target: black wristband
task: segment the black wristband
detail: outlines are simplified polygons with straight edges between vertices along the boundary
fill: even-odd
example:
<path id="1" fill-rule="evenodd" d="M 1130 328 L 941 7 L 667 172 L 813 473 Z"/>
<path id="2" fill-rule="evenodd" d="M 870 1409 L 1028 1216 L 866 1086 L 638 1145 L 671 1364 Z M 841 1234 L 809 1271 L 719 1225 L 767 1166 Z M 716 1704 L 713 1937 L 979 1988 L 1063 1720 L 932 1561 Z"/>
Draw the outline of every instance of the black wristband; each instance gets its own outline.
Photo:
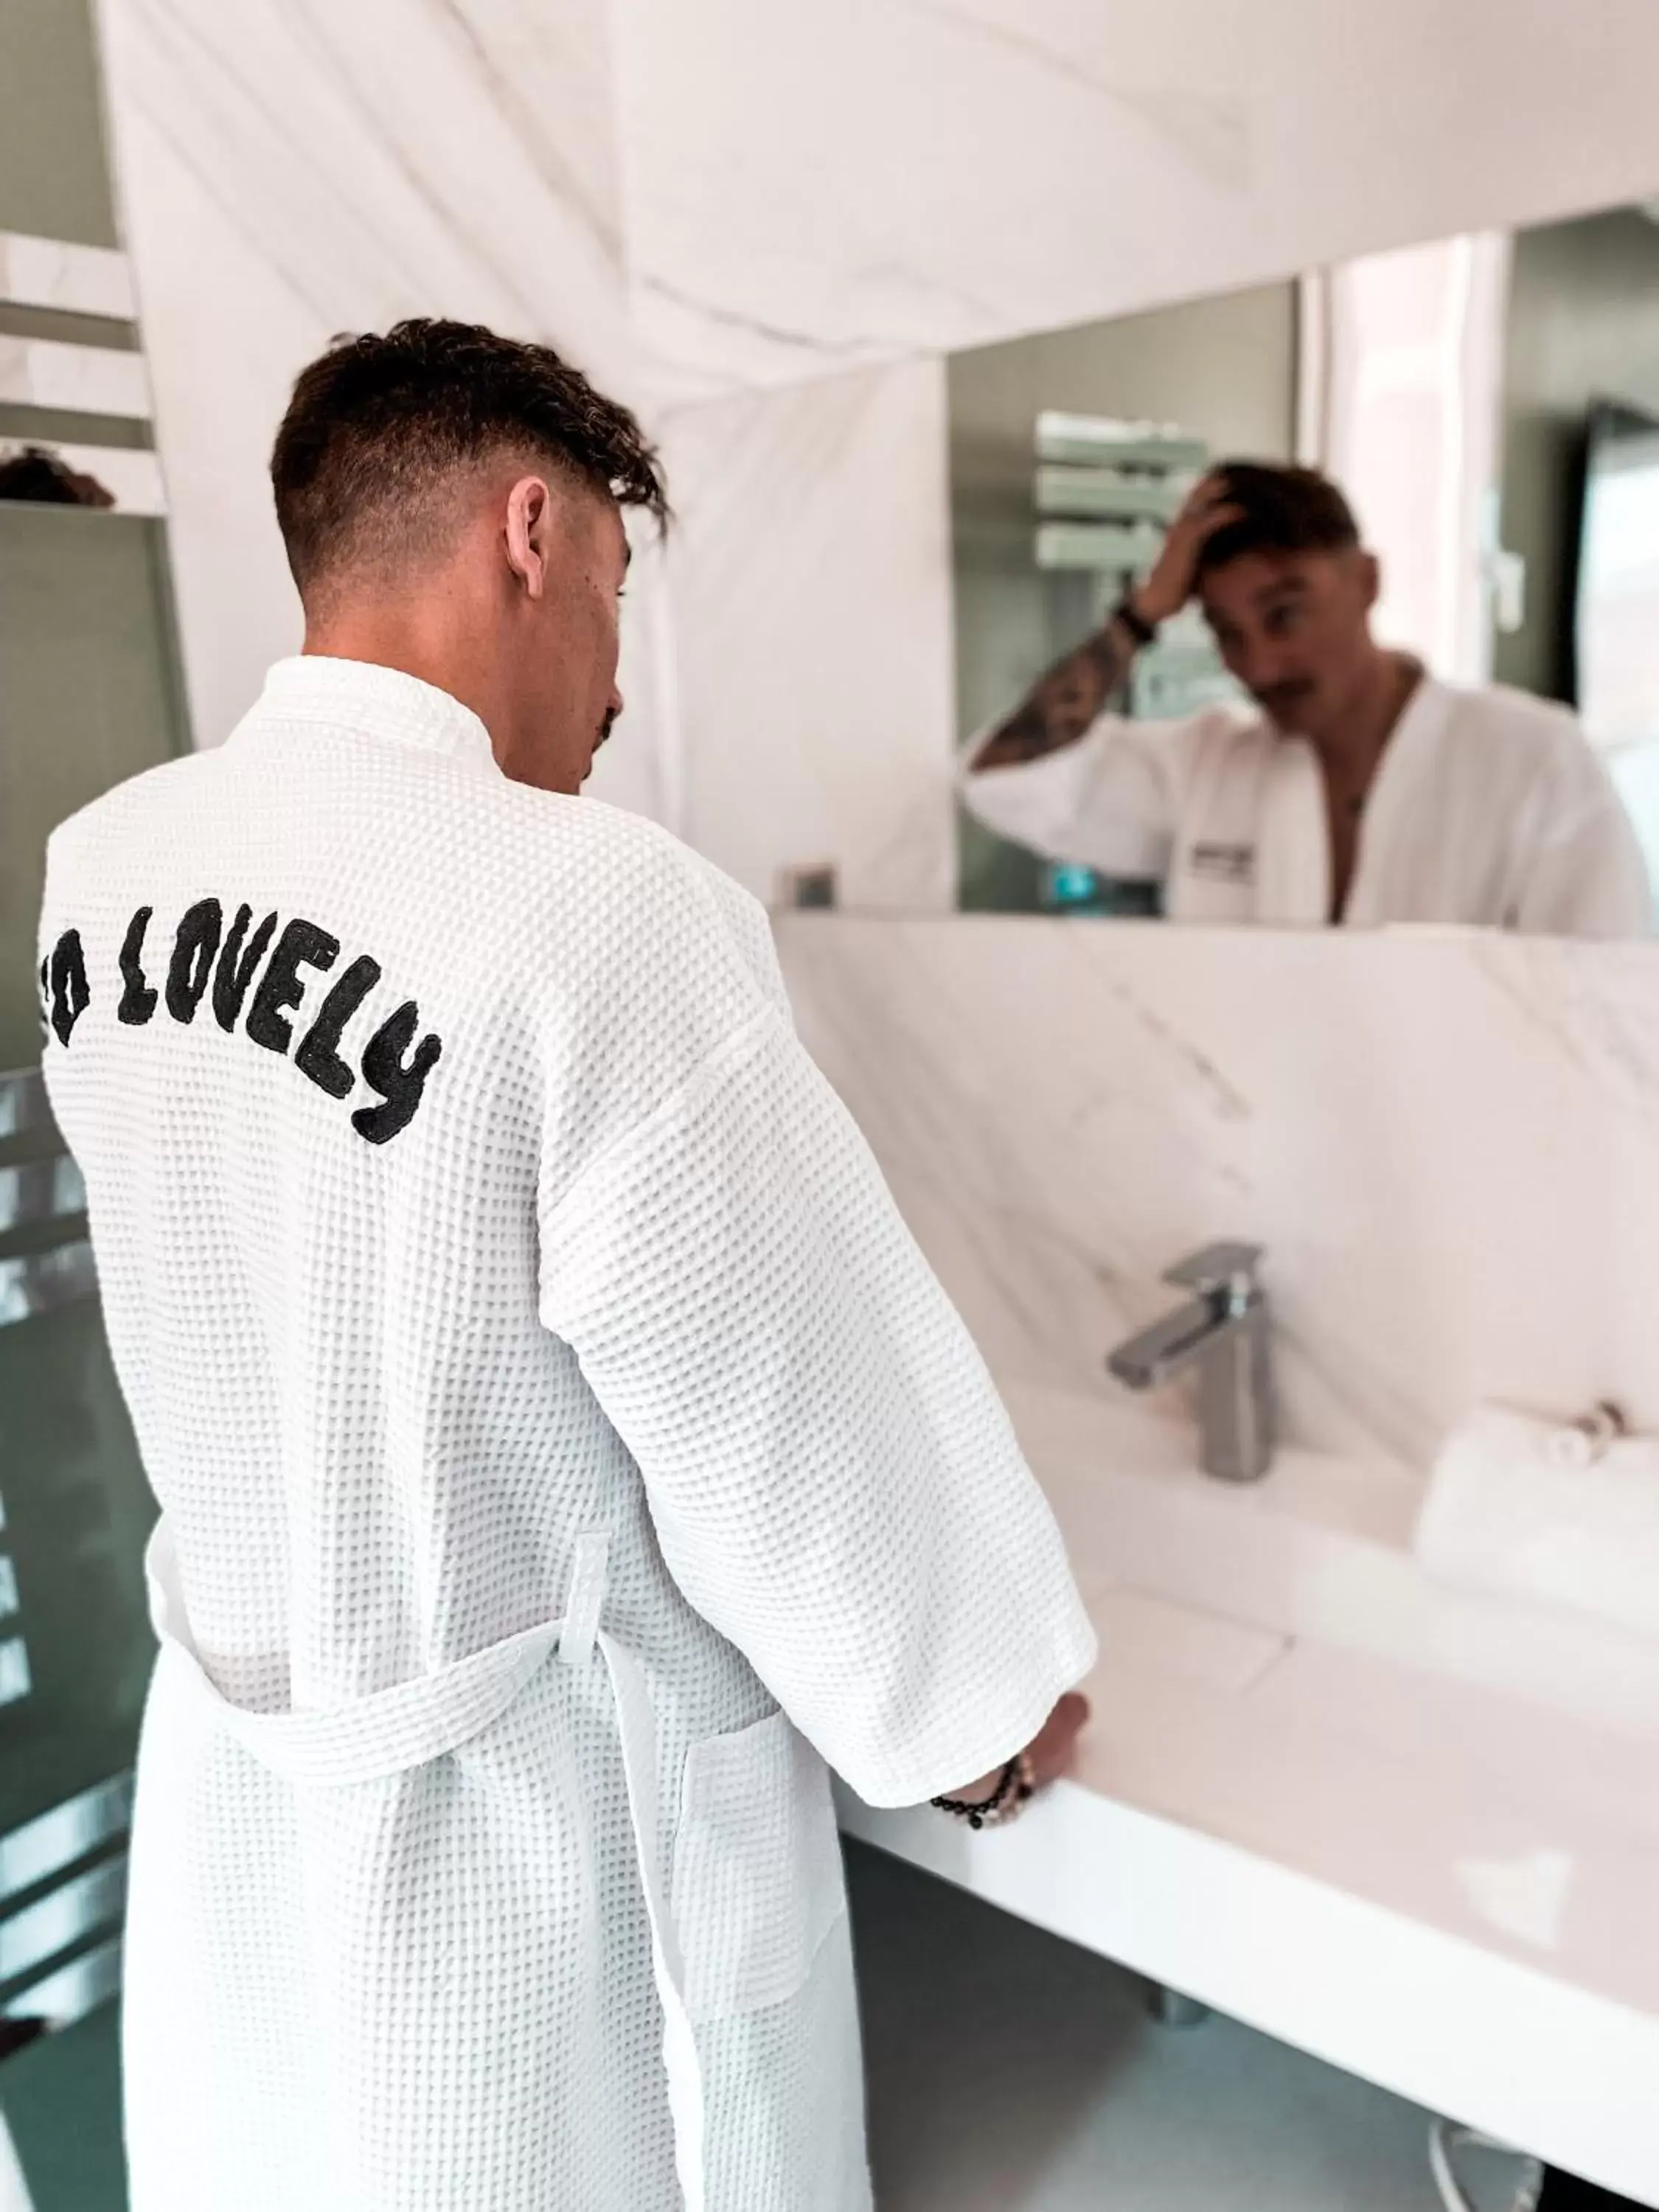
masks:
<path id="1" fill-rule="evenodd" d="M 1158 625 L 1147 623 L 1134 605 L 1132 593 L 1126 593 L 1115 608 L 1108 622 L 1115 621 L 1121 623 L 1141 647 L 1153 644 L 1158 634 Z"/>

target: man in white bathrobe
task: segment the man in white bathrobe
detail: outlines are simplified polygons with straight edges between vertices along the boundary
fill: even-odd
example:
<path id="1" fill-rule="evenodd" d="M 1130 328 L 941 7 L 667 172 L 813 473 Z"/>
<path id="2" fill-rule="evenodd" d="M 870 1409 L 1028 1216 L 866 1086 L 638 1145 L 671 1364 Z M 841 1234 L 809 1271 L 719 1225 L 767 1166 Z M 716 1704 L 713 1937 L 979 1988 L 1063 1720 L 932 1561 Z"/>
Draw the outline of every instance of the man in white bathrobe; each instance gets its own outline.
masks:
<path id="1" fill-rule="evenodd" d="M 1463 690 L 1436 680 L 1412 657 L 1379 646 L 1370 628 L 1380 575 L 1340 490 L 1314 471 L 1232 462 L 1201 482 L 1170 532 L 1159 562 L 1096 634 L 1047 674 L 1012 715 L 967 747 L 960 784 L 966 805 L 988 827 L 1045 855 L 1161 884 L 1168 917 L 1194 922 L 1466 924 L 1595 939 L 1646 936 L 1652 931 L 1653 893 L 1632 828 L 1607 775 L 1572 717 L 1562 708 L 1503 687 Z M 1218 706 L 1177 723 L 1127 720 L 1108 708 L 1135 653 L 1195 596 L 1227 665 L 1255 707 Z"/>
<path id="2" fill-rule="evenodd" d="M 132 2212 L 855 2212 L 867 2203 L 852 1965 L 826 1762 L 872 1802 L 1011 1806 L 1063 1764 L 1094 1646 L 1054 1527 L 971 1343 L 903 1229 L 860 1138 L 795 1038 L 762 909 L 657 827 L 576 795 L 613 717 L 625 503 L 662 513 L 662 485 L 635 423 L 551 353 L 456 325 L 418 323 L 338 346 L 301 376 L 272 459 L 279 518 L 307 613 L 307 654 L 281 664 L 228 743 L 118 787 L 53 836 L 40 975 L 53 1106 L 85 1172 L 110 1339 L 162 1515 L 148 1561 L 161 1647 L 139 1756 L 125 2026 Z"/>

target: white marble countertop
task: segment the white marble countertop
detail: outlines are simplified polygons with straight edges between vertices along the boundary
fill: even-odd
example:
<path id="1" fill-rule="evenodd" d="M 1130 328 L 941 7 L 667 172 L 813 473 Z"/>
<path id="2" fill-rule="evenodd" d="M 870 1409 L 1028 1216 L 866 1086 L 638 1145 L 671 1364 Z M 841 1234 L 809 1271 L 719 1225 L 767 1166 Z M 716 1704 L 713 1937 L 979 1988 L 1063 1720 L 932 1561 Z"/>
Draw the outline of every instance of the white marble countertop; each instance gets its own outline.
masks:
<path id="1" fill-rule="evenodd" d="M 1011 1830 L 975 1836 L 925 1810 L 880 1814 L 843 1797 L 848 1832 L 1323 2058 L 1638 2199 L 1659 2206 L 1659 1646 L 1542 1609 L 1448 1592 L 1428 1581 L 1407 1548 L 1420 1485 L 1403 1471 L 1286 1452 L 1266 1483 L 1235 1490 L 1193 1472 L 1191 1435 L 1107 1395 L 1008 1389 L 1009 1408 L 1063 1526 L 1103 1645 L 1077 1771 Z"/>

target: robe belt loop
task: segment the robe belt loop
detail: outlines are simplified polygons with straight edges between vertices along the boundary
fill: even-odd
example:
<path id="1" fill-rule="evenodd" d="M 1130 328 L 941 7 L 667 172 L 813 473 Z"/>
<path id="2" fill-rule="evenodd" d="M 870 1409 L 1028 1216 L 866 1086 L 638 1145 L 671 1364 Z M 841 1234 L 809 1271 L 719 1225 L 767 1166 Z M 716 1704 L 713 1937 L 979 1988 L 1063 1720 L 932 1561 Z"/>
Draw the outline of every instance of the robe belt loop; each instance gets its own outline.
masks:
<path id="1" fill-rule="evenodd" d="M 567 1665 L 586 1664 L 592 1656 L 608 1577 L 609 1533 L 603 1531 L 587 1531 L 576 1538 L 573 1549 L 573 1567 L 559 1644 L 559 1659 Z"/>

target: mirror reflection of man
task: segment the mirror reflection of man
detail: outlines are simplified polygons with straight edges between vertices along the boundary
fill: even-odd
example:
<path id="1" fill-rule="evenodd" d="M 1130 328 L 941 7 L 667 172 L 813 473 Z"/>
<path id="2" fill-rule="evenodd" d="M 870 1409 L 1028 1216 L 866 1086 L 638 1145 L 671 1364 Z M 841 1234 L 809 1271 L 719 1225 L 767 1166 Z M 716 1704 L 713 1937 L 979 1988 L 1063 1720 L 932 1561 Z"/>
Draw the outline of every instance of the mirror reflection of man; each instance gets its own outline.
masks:
<path id="1" fill-rule="evenodd" d="M 1410 655 L 1381 647 L 1370 633 L 1380 574 L 1340 489 L 1315 471 L 1231 462 L 1201 481 L 1175 521 L 1155 568 L 1084 644 L 1044 676 L 1013 714 L 968 748 L 962 781 L 964 803 L 987 827 L 1037 852 L 1120 878 L 1161 880 L 1169 917 L 1194 922 L 1466 924 L 1589 938 L 1647 936 L 1653 929 L 1653 895 L 1638 842 L 1612 783 L 1573 717 L 1561 707 L 1504 687 L 1465 690 L 1436 680 Z M 1179 722 L 1127 720 L 1107 710 L 1136 653 L 1193 599 L 1202 607 L 1228 669 L 1255 704 L 1214 706 Z"/>

